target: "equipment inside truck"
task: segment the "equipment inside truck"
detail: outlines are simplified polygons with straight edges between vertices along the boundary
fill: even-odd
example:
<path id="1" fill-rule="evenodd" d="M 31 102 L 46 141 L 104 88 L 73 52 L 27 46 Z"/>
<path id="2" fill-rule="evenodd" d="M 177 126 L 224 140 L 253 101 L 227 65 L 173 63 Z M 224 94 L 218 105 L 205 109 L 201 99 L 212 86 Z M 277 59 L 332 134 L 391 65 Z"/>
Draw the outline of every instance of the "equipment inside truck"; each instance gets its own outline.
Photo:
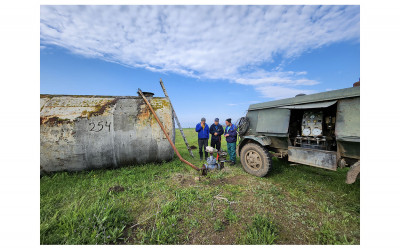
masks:
<path id="1" fill-rule="evenodd" d="M 292 146 L 298 147 L 334 151 L 338 150 L 335 135 L 335 129 L 337 106 L 336 100 L 331 102 L 327 102 L 293 106 L 287 108 L 291 108 L 289 132 L 289 138 Z"/>

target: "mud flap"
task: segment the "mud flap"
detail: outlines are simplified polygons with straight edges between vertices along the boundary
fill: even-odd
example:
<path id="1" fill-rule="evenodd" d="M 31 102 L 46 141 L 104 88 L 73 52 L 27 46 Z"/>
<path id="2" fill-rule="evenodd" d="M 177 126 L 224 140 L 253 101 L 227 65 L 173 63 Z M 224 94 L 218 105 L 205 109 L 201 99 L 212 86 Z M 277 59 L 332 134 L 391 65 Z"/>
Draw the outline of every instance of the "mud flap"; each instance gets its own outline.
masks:
<path id="1" fill-rule="evenodd" d="M 347 174 L 346 183 L 348 184 L 352 184 L 356 181 L 358 174 L 359 176 L 360 170 L 360 161 L 357 161 L 357 162 L 353 164 L 350 168 L 350 169 Z"/>

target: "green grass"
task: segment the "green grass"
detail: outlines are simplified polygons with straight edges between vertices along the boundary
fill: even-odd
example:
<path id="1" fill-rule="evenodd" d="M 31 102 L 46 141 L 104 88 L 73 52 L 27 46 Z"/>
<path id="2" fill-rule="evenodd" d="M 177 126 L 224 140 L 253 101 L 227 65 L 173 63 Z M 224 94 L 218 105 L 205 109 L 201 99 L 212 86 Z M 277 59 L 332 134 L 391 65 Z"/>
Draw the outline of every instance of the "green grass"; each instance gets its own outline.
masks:
<path id="1" fill-rule="evenodd" d="M 238 217 L 233 210 L 229 207 L 225 209 L 224 212 L 225 217 L 226 221 L 230 223 L 234 223 L 238 221 Z"/>
<path id="2" fill-rule="evenodd" d="M 272 221 L 268 216 L 262 216 L 257 214 L 252 218 L 252 222 L 247 228 L 244 234 L 240 240 L 241 243 L 251 245 L 255 245 L 253 244 L 260 245 L 270 245 L 274 244 L 274 243 L 277 238 L 277 230 L 275 225 Z"/>
<path id="3" fill-rule="evenodd" d="M 221 172 L 211 172 L 205 177 L 182 163 L 175 157 L 172 161 L 161 164 L 149 164 L 130 166 L 112 170 L 102 170 L 68 173 L 64 172 L 41 177 L 40 186 L 40 244 L 360 244 L 360 188 L 359 181 L 352 185 L 345 184 L 346 169 L 340 169 L 336 172 L 301 165 L 291 166 L 284 162 L 274 158 L 273 167 L 265 178 L 261 178 L 249 175 L 242 170 L 240 163 L 233 166 L 226 166 Z M 198 152 L 194 149 L 195 159 L 191 159 L 178 130 L 175 143 L 183 157 L 198 166 L 202 164 L 198 159 Z M 190 145 L 197 145 L 195 129 L 184 129 Z M 109 191 L 114 186 L 123 187 L 123 191 L 119 190 Z M 230 202 L 213 198 L 217 195 L 226 198 Z M 226 150 L 226 142 L 222 141 L 222 148 Z"/>
<path id="4" fill-rule="evenodd" d="M 224 230 L 225 228 L 225 226 L 222 220 L 221 219 L 217 219 L 214 224 L 214 229 L 215 231 L 219 231 L 219 232 Z"/>

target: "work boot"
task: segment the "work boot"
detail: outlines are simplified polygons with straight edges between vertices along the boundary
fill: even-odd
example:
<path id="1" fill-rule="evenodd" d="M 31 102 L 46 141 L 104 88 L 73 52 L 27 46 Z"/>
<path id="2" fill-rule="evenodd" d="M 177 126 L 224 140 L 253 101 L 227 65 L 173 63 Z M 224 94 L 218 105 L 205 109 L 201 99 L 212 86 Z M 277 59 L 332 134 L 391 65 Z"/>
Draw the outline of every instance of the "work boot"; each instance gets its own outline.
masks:
<path id="1" fill-rule="evenodd" d="M 232 166 L 236 164 L 233 160 L 230 164 L 230 166 Z"/>

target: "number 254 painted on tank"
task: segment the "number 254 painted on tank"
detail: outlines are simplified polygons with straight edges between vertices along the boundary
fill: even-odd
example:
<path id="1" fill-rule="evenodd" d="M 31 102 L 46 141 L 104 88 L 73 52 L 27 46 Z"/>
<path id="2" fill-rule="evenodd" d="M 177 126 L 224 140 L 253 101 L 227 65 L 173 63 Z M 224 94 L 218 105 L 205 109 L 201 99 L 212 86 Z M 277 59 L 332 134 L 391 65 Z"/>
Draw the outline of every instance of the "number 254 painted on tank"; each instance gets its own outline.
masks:
<path id="1" fill-rule="evenodd" d="M 90 128 L 89 131 L 98 132 L 102 131 L 105 128 L 103 127 L 108 127 L 108 132 L 112 131 L 111 130 L 111 121 L 109 124 L 106 120 L 104 126 L 103 124 L 104 122 L 103 121 L 99 121 L 97 124 L 97 126 L 94 122 L 90 122 L 89 124 Z"/>

